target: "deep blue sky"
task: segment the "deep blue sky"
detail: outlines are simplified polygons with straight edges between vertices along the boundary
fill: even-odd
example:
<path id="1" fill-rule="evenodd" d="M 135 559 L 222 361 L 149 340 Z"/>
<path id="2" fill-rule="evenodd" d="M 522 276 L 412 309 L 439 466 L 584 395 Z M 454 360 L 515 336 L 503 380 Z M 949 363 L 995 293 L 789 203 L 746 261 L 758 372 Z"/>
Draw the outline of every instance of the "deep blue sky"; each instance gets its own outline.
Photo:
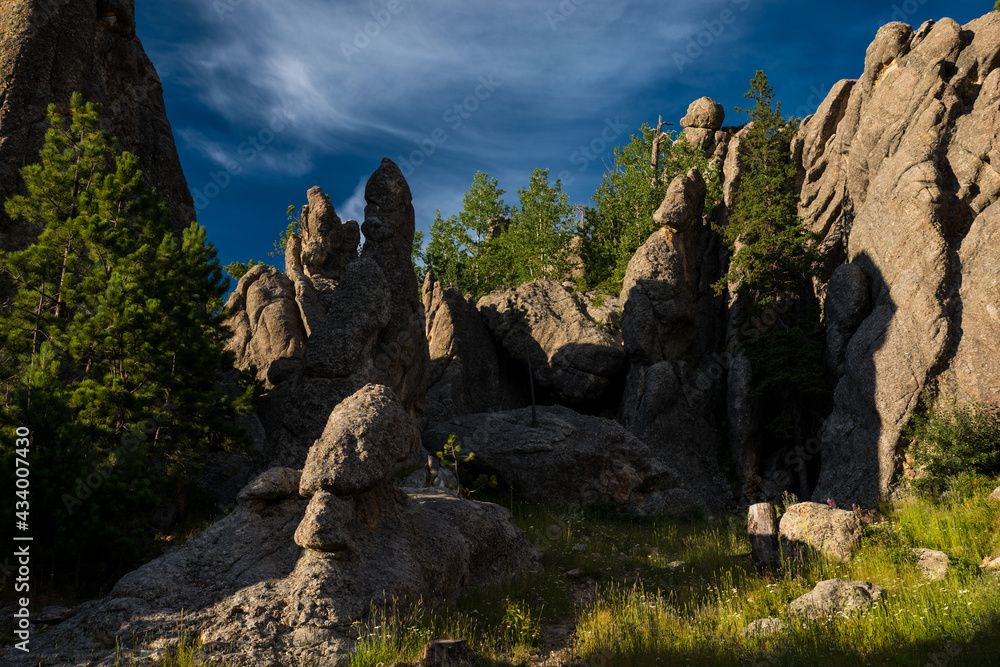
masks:
<path id="1" fill-rule="evenodd" d="M 363 186 L 383 157 L 423 162 L 405 170 L 414 198 L 418 229 L 427 229 L 439 207 L 445 216 L 456 213 L 476 170 L 497 177 L 511 204 L 535 167 L 550 168 L 550 181 L 560 176 L 573 203 L 589 204 L 614 146 L 660 115 L 676 127 L 691 101 L 706 94 L 725 106 L 727 126 L 744 122 L 732 108 L 740 105 L 756 68 L 766 71 L 785 115 L 808 116 L 837 80 L 861 75 L 866 50 L 879 26 L 895 18 L 915 25 L 948 16 L 963 24 L 990 10 L 988 0 L 846 0 L 820 3 L 795 0 L 719 0 L 679 1 L 515 0 L 415 2 L 408 0 L 177 0 L 137 3 L 138 34 L 162 79 L 166 104 L 186 178 L 222 262 L 264 258 L 284 226 L 287 205 L 305 203 L 306 189 L 317 184 L 327 192 L 341 217 L 363 220 Z M 600 149 L 608 137 L 614 137 L 592 161 L 580 148 Z"/>

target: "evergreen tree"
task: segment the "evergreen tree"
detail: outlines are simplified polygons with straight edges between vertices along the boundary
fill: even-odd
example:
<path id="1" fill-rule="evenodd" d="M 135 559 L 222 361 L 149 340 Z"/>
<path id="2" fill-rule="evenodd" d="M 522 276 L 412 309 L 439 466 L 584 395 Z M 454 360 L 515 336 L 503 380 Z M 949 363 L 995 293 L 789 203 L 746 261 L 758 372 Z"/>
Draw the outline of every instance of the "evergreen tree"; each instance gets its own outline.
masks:
<path id="1" fill-rule="evenodd" d="M 247 396 L 231 400 L 217 386 L 222 371 L 232 367 L 233 356 L 222 348 L 228 336 L 221 299 L 228 286 L 202 227 L 193 222 L 180 239 L 174 237 L 168 211 L 161 197 L 146 184 L 135 158 L 99 129 L 98 107 L 73 96 L 69 126 L 52 104 L 49 110 L 50 126 L 39 163 L 22 169 L 28 195 L 12 197 L 5 206 L 8 214 L 32 224 L 39 232 L 38 241 L 23 251 L 0 254 L 0 269 L 17 289 L 13 299 L 0 312 L 3 372 L 2 454 L 8 459 L 13 428 L 29 427 L 34 435 L 33 470 L 43 481 L 32 486 L 41 491 L 33 506 L 36 534 L 55 534 L 56 540 L 38 545 L 57 562 L 72 554 L 91 581 L 136 563 L 151 532 L 149 514 L 159 499 L 182 488 L 209 448 L 237 449 L 244 440 L 229 423 L 234 415 L 249 408 Z"/>
<path id="2" fill-rule="evenodd" d="M 675 141 L 670 133 L 662 135 L 658 165 L 655 169 L 650 158 L 653 147 L 654 130 L 644 123 L 636 136 L 631 134 L 629 144 L 614 148 L 614 160 L 593 197 L 594 207 L 586 210 L 583 231 L 585 240 L 583 256 L 588 286 L 614 293 L 619 291 L 629 261 L 638 249 L 658 227 L 653 220 L 653 215 L 662 202 L 669 184 L 674 177 L 694 167 L 699 168 L 708 186 L 706 209 L 711 210 L 722 198 L 719 166 L 712 166 L 704 152 L 685 141 Z"/>
<path id="3" fill-rule="evenodd" d="M 764 432 L 760 438 L 775 447 L 783 444 L 799 449 L 816 424 L 828 391 L 824 380 L 822 360 L 823 336 L 818 305 L 812 292 L 812 278 L 819 274 L 820 257 L 798 214 L 798 197 L 795 181 L 797 170 L 790 157 L 789 144 L 798 128 L 796 122 L 782 118 L 780 104 L 773 104 L 773 92 L 764 73 L 758 71 L 745 98 L 755 101 L 751 108 L 737 110 L 748 114 L 751 125 L 740 145 L 740 157 L 744 164 L 744 176 L 735 194 L 727 225 L 721 231 L 732 253 L 728 273 L 715 284 L 717 294 L 731 289 L 736 302 L 739 340 L 754 370 L 754 396 L 762 410 Z M 810 493 L 804 467 L 800 470 L 802 495 Z"/>

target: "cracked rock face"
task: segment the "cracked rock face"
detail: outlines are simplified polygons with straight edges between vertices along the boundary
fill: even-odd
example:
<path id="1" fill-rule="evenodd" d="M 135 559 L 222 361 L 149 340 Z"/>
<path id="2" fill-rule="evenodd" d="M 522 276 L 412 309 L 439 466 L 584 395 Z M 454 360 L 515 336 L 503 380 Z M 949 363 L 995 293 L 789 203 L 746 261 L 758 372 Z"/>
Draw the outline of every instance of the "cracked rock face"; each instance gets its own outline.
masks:
<path id="1" fill-rule="evenodd" d="M 33 638 L 31 656 L 3 655 L 4 664 L 115 664 L 115 652 L 101 642 L 107 637 L 136 635 L 158 646 L 175 642 L 181 620 L 186 631 L 201 638 L 203 649 L 222 654 L 234 665 L 295 665 L 306 659 L 332 665 L 348 656 L 353 645 L 351 625 L 392 600 L 450 605 L 467 589 L 497 584 L 504 578 L 540 570 L 540 555 L 501 506 L 457 498 L 440 489 L 398 489 L 392 482 L 404 450 L 420 446 L 418 422 L 386 386 L 368 385 L 343 402 L 331 415 L 327 429 L 310 451 L 304 471 L 276 468 L 263 473 L 242 490 L 238 508 L 202 533 L 122 578 L 106 599 L 89 605 L 48 633 Z"/>
<path id="2" fill-rule="evenodd" d="M 66 0 L 59 2 L 32 0 L 5 0 L 1 5 L 5 25 L 0 35 L 0 202 L 24 188 L 17 169 L 36 162 L 49 126 L 45 111 L 52 102 L 65 112 L 73 92 L 80 92 L 85 102 L 102 103 L 102 127 L 120 139 L 122 149 L 135 154 L 147 179 L 167 200 L 177 232 L 188 226 L 196 217 L 194 202 L 186 184 L 166 112 L 160 80 L 135 33 L 134 0 Z M 0 249 L 22 248 L 34 241 L 32 231 L 11 221 L 0 209 Z"/>
<path id="3" fill-rule="evenodd" d="M 480 298 L 478 305 L 488 327 L 496 338 L 514 358 L 530 359 L 532 375 L 537 382 L 568 402 L 596 399 L 620 372 L 626 359 L 621 337 L 593 319 L 583 301 L 575 295 L 572 289 L 554 281 L 543 279 L 524 284 L 513 290 L 499 290 Z"/>
<path id="4" fill-rule="evenodd" d="M 268 391 L 261 399 L 257 410 L 267 438 L 257 470 L 275 466 L 301 468 L 312 443 L 322 435 L 331 412 L 339 403 L 369 383 L 388 385 L 410 414 L 420 419 L 426 399 L 430 363 L 422 309 L 411 259 L 414 219 L 410 190 L 398 167 L 385 159 L 366 187 L 365 245 L 359 257 L 357 247 L 360 233 L 356 221 L 341 222 L 325 193 L 318 187 L 311 188 L 300 221 L 301 236 L 293 234 L 286 249 L 284 272 L 265 266 L 254 266 L 240 280 L 227 305 L 235 311 L 229 323 L 235 333 L 228 345 L 237 355 L 237 367 L 244 370 L 255 366 Z"/>
<path id="5" fill-rule="evenodd" d="M 1000 191 L 1000 113 L 996 112 L 1000 98 L 1000 16 L 995 11 L 962 27 L 950 19 L 926 23 L 916 30 L 899 22 L 882 27 L 868 50 L 861 78 L 837 83 L 815 115 L 805 121 L 792 149 L 804 173 L 800 213 L 808 229 L 821 235 L 828 273 L 847 262 L 855 275 L 835 274 L 825 304 L 836 325 L 827 361 L 841 374 L 834 396 L 835 407 L 823 430 L 822 470 L 813 498 L 863 503 L 889 491 L 901 467 L 901 433 L 923 390 L 1000 403 L 1000 359 L 991 350 L 1000 333 L 1000 209 L 996 204 Z"/>

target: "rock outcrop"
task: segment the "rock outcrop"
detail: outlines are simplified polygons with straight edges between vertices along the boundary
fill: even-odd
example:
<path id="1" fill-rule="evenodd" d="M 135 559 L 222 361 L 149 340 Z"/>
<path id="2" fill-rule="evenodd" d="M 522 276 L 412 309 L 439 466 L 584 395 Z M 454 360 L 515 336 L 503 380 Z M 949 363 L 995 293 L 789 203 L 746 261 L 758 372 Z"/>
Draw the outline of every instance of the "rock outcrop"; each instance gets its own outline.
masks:
<path id="1" fill-rule="evenodd" d="M 31 660 L 68 664 L 112 664 L 116 655 L 103 638 L 141 636 L 143 642 L 168 642 L 176 637 L 181 619 L 187 632 L 200 635 L 203 649 L 254 665 L 299 665 L 304 658 L 330 664 L 348 656 L 353 644 L 350 625 L 391 600 L 449 604 L 466 589 L 498 583 L 502 578 L 539 569 L 539 554 L 500 506 L 460 499 L 439 490 L 399 490 L 392 484 L 393 465 L 404 450 L 420 447 L 417 423 L 386 386 L 367 385 L 332 414 L 324 437 L 311 449 L 305 470 L 271 469 L 243 489 L 235 511 L 190 541 L 122 578 L 105 600 L 91 605 L 50 632 L 33 639 Z M 4 656 L 14 665 L 20 656 Z"/>
<path id="2" fill-rule="evenodd" d="M 916 30 L 899 22 L 881 27 L 866 56 L 862 78 L 838 83 L 816 113 L 804 122 L 792 150 L 804 173 L 799 212 L 808 228 L 821 236 L 827 267 L 828 364 L 840 375 L 834 398 L 835 406 L 823 429 L 822 467 L 814 498 L 863 503 L 891 490 L 902 464 L 902 432 L 923 391 L 1000 404 L 1000 360 L 990 349 L 1000 335 L 999 307 L 1000 177 L 997 173 L 1000 87 L 1000 14 L 993 12 L 962 27 L 950 19 L 928 22 Z"/>
<path id="3" fill-rule="evenodd" d="M 492 334 L 514 358 L 528 360 L 534 380 L 563 400 L 570 403 L 596 399 L 621 372 L 625 359 L 621 337 L 616 332 L 592 319 L 582 301 L 571 288 L 551 280 L 542 279 L 524 284 L 515 289 L 499 290 L 481 298 L 477 304 Z"/>
<path id="4" fill-rule="evenodd" d="M 718 158 L 725 158 L 729 142 L 729 134 L 722 130 L 725 114 L 722 105 L 707 97 L 703 97 L 691 103 L 685 116 L 681 119 L 680 123 L 683 129 L 680 136 L 685 139 L 691 144 Z"/>
<path id="5" fill-rule="evenodd" d="M 426 315 L 426 329 L 430 358 L 429 385 L 424 416 L 424 425 L 442 422 L 462 415 L 511 409 L 528 404 L 526 379 L 509 377 L 511 368 L 485 324 L 476 304 L 471 297 L 467 298 L 453 288 L 444 288 L 435 279 L 433 272 L 428 272 L 423 288 L 423 304 Z"/>
<path id="6" fill-rule="evenodd" d="M 40 2 L 36 0 L 5 0 L 2 4 L 4 27 L 0 34 L 0 202 L 24 187 L 18 171 L 22 166 L 36 162 L 49 126 L 45 110 L 52 102 L 65 112 L 73 92 L 81 93 L 85 102 L 102 103 L 102 127 L 119 138 L 122 148 L 138 156 L 140 167 L 148 180 L 167 200 L 177 232 L 189 225 L 196 217 L 193 199 L 186 184 L 165 110 L 161 82 L 135 33 L 134 0 L 68 0 L 60 2 Z M 35 240 L 32 231 L 10 220 L 0 209 L 0 249 L 20 249 Z"/>
<path id="7" fill-rule="evenodd" d="M 563 406 L 541 406 L 536 409 L 537 425 L 531 425 L 531 408 L 505 412 L 470 415 L 434 425 L 423 433 L 424 448 L 431 453 L 442 450 L 449 437 L 454 434 L 463 454 L 471 451 L 475 456 L 469 464 L 473 472 L 497 475 L 500 489 L 508 489 L 518 498 L 531 502 L 546 504 L 586 506 L 597 504 L 613 504 L 623 508 L 638 502 L 636 493 L 652 472 L 648 447 L 614 421 L 579 414 Z"/>
<path id="8" fill-rule="evenodd" d="M 673 180 L 655 218 L 663 227 L 649 238 L 629 262 L 620 298 L 623 308 L 621 329 L 630 364 L 618 418 L 625 427 L 650 446 L 653 458 L 685 472 L 676 492 L 684 494 L 692 504 L 716 513 L 723 510 L 732 496 L 719 468 L 720 435 L 713 422 L 714 406 L 724 389 L 724 367 L 717 352 L 724 344 L 724 303 L 713 296 L 711 285 L 721 274 L 719 237 L 705 224 L 705 182 L 696 169 Z"/>
<path id="9" fill-rule="evenodd" d="M 229 323 L 235 334 L 228 346 L 236 352 L 239 369 L 255 366 L 268 391 L 259 401 L 258 413 L 266 435 L 266 444 L 258 458 L 258 471 L 273 466 L 302 467 L 309 447 L 321 435 L 333 407 L 371 381 L 391 387 L 410 414 L 419 419 L 423 412 L 428 382 L 429 360 L 423 313 L 410 255 L 414 233 L 414 216 L 409 188 L 397 165 L 385 159 L 366 185 L 365 245 L 358 257 L 359 226 L 353 219 L 342 223 L 321 188 L 311 188 L 300 219 L 301 236 L 293 235 L 287 244 L 284 271 L 257 265 L 241 278 L 227 305 L 235 311 Z"/>

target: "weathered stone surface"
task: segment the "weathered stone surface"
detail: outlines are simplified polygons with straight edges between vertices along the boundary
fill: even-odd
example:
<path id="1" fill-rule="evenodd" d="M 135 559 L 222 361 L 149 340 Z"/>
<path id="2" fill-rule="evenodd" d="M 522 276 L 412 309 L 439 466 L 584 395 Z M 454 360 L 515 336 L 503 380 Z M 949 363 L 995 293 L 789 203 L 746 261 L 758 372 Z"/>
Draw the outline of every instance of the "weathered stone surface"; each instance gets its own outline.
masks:
<path id="1" fill-rule="evenodd" d="M 826 621 L 837 615 L 850 615 L 863 612 L 879 601 L 885 592 L 883 588 L 869 582 L 834 579 L 819 582 L 812 591 L 801 596 L 790 603 L 789 608 L 790 613 L 803 616 L 814 621 Z"/>
<path id="2" fill-rule="evenodd" d="M 273 468 L 258 476 L 239 492 L 236 500 L 240 503 L 245 503 L 253 501 L 265 501 L 283 499 L 298 495 L 301 477 L 301 471 L 288 468 Z"/>
<path id="3" fill-rule="evenodd" d="M 682 515 L 700 509 L 712 514 L 727 511 L 733 499 L 728 483 L 720 470 L 718 461 L 720 436 L 709 418 L 715 399 L 709 374 L 714 370 L 709 360 L 702 366 L 679 361 L 663 361 L 650 366 L 635 364 L 630 368 L 618 420 L 633 434 L 649 446 L 655 469 L 647 482 L 655 492 L 644 495 L 642 512 L 649 514 Z"/>
<path id="4" fill-rule="evenodd" d="M 669 185 L 663 201 L 653 216 L 654 221 L 659 225 L 668 227 L 675 233 L 685 232 L 701 224 L 704 210 L 707 187 L 703 177 L 698 169 L 693 167 L 687 173 L 676 176 Z"/>
<path id="5" fill-rule="evenodd" d="M 477 304 L 490 330 L 512 356 L 519 358 L 529 358 L 533 376 L 538 383 L 570 402 L 597 398 L 621 371 L 625 357 L 620 337 L 588 316 L 586 310 L 570 288 L 551 280 L 542 279 L 523 284 L 514 290 L 499 290 L 481 298 Z"/>
<path id="6" fill-rule="evenodd" d="M 579 414 L 563 406 L 538 406 L 536 427 L 531 425 L 531 408 L 504 412 L 470 415 L 432 426 L 422 434 L 424 447 L 429 452 L 440 451 L 452 433 L 464 453 L 473 451 L 472 469 L 497 476 L 501 488 L 510 488 L 515 496 L 527 501 L 549 504 L 586 506 L 598 503 L 613 503 L 623 507 L 638 500 L 635 493 L 651 473 L 648 447 L 614 421 Z"/>
<path id="7" fill-rule="evenodd" d="M 993 169 L 994 143 L 1000 129 L 1000 72 L 996 68 L 996 54 L 1000 49 L 1000 15 L 993 12 L 962 27 L 950 19 L 927 23 L 918 30 L 897 22 L 880 29 L 866 56 L 864 72 L 858 81 L 838 83 L 816 114 L 805 122 L 792 149 L 804 172 L 799 212 L 808 228 L 821 235 L 828 273 L 846 260 L 863 272 L 872 303 L 846 345 L 842 373 L 834 396 L 835 408 L 824 426 L 820 478 L 813 497 L 819 501 L 829 495 L 861 504 L 891 490 L 901 467 L 901 431 L 924 389 L 1000 404 L 1000 359 L 988 349 L 1000 334 L 995 295 L 1000 276 L 998 257 L 1000 180 Z M 826 298 L 826 311 L 857 312 L 857 289 L 831 291 Z M 835 340 L 834 362 L 843 344 Z"/>
<path id="8" fill-rule="evenodd" d="M 784 555 L 788 557 L 798 554 L 808 556 L 809 552 L 814 551 L 831 560 L 845 562 L 852 558 L 853 551 L 861 537 L 860 523 L 856 515 L 852 512 L 832 508 L 825 504 L 805 502 L 790 506 L 780 520 L 780 537 Z"/>
<path id="9" fill-rule="evenodd" d="M 990 500 L 1000 501 L 1000 487 L 999 487 L 993 491 L 988 497 L 989 501 Z"/>
<path id="10" fill-rule="evenodd" d="M 424 315 L 412 262 L 412 248 L 415 231 L 414 213 L 410 189 L 400 169 L 390 159 L 383 159 L 380 166 L 368 181 L 365 192 L 365 220 L 361 228 L 366 239 L 361 258 L 371 258 L 381 268 L 393 300 L 388 324 L 381 330 L 372 352 L 372 359 L 378 381 L 391 387 L 403 403 L 418 419 L 422 416 L 429 379 L 429 354 L 424 328 Z"/>
<path id="11" fill-rule="evenodd" d="M 24 188 L 18 172 L 23 165 L 36 163 L 49 125 L 45 113 L 50 102 L 66 112 L 73 92 L 80 92 L 84 101 L 102 103 L 102 128 L 119 138 L 122 148 L 136 155 L 145 178 L 166 198 L 177 233 L 195 220 L 195 204 L 186 183 L 166 113 L 160 80 L 135 33 L 134 0 L 68 0 L 60 2 L 40 2 L 36 0 L 6 0 L 2 6 L 4 28 L 0 35 L 0 202 Z M 0 249 L 21 248 L 32 242 L 37 231 L 11 221 L 0 209 Z"/>
<path id="12" fill-rule="evenodd" d="M 827 367 L 839 377 L 844 374 L 848 343 L 870 311 L 871 303 L 868 280 L 863 270 L 857 264 L 849 263 L 840 266 L 834 271 L 826 287 L 826 305 L 824 316 L 827 337 L 824 361 Z"/>
<path id="13" fill-rule="evenodd" d="M 244 371 L 256 365 L 259 377 L 270 387 L 285 380 L 300 367 L 305 351 L 306 335 L 295 298 L 295 286 L 287 277 L 276 269 L 262 265 L 255 265 L 242 277 L 227 302 L 227 307 L 235 309 L 235 313 L 227 323 L 233 329 L 233 336 L 226 346 L 236 353 L 236 367 Z"/>
<path id="14" fill-rule="evenodd" d="M 713 130 L 719 130 L 723 125 L 725 114 L 723 106 L 708 97 L 701 97 L 690 104 L 687 113 L 681 120 L 681 126 L 685 128 L 701 128 Z"/>
<path id="15" fill-rule="evenodd" d="M 689 351 L 695 333 L 697 277 L 697 246 L 690 241 L 693 234 L 673 234 L 666 227 L 652 235 L 630 260 L 624 279 L 620 300 L 623 305 L 621 325 L 625 350 L 633 361 L 650 364 L 660 361 L 676 359 Z"/>
<path id="16" fill-rule="evenodd" d="M 310 496 L 322 489 L 340 495 L 353 495 L 367 491 L 391 476 L 396 467 L 416 456 L 420 450 L 420 431 L 415 419 L 401 404 L 390 388 L 370 383 L 336 406 L 330 414 L 324 432 L 309 451 L 300 483 L 300 491 L 303 496 Z"/>
<path id="17" fill-rule="evenodd" d="M 390 323 L 392 310 L 392 294 L 383 272 L 372 259 L 361 258 L 348 265 L 340 282 L 330 298 L 330 306 L 323 318 L 322 323 L 310 336 L 305 354 L 305 370 L 310 377 L 331 379 L 348 378 L 355 374 L 364 375 L 367 368 L 373 366 L 372 355 L 380 332 Z"/>
<path id="18" fill-rule="evenodd" d="M 919 571 L 929 580 L 934 581 L 944 579 L 947 575 L 950 564 L 950 560 L 947 554 L 943 552 L 929 549 L 917 548 L 912 550 L 918 559 L 916 566 Z"/>
<path id="19" fill-rule="evenodd" d="M 326 194 L 318 186 L 309 189 L 307 193 L 308 205 L 303 209 L 299 223 L 302 240 L 300 259 L 304 272 L 311 277 L 317 276 L 337 281 L 349 263 L 357 258 L 357 251 L 360 241 L 360 229 L 356 221 L 352 220 L 342 223 Z"/>
<path id="20" fill-rule="evenodd" d="M 158 646 L 171 645 L 183 620 L 184 630 L 201 636 L 202 647 L 248 665 L 294 665 L 309 657 L 330 665 L 348 656 L 353 646 L 350 625 L 394 597 L 450 604 L 466 589 L 498 583 L 504 577 L 540 569 L 539 553 L 511 522 L 509 512 L 502 507 L 455 498 L 439 490 L 413 490 L 404 495 L 388 485 L 359 496 L 334 499 L 351 506 L 308 515 L 307 500 L 296 497 L 241 504 L 231 514 L 178 548 L 123 577 L 105 600 L 86 605 L 74 616 L 45 633 L 33 635 L 30 657 L 12 649 L 0 655 L 5 664 L 115 664 L 115 650 L 107 645 L 107 638 L 139 636 Z M 317 540 L 316 545 L 335 551 L 302 550 L 293 539 L 297 529 Z M 343 543 L 333 534 L 331 518 L 344 524 Z"/>
<path id="21" fill-rule="evenodd" d="M 423 288 L 424 309 L 426 314 L 426 331 L 430 356 L 430 384 L 424 416 L 424 425 L 448 420 L 462 415 L 511 409 L 525 404 L 508 375 L 508 369 L 502 369 L 496 344 L 485 324 L 474 301 L 463 296 L 454 288 L 443 288 L 428 271 Z"/>
<path id="22" fill-rule="evenodd" d="M 433 641 L 426 644 L 419 665 L 423 667 L 476 667 L 482 663 L 465 639 L 447 639 Z"/>

